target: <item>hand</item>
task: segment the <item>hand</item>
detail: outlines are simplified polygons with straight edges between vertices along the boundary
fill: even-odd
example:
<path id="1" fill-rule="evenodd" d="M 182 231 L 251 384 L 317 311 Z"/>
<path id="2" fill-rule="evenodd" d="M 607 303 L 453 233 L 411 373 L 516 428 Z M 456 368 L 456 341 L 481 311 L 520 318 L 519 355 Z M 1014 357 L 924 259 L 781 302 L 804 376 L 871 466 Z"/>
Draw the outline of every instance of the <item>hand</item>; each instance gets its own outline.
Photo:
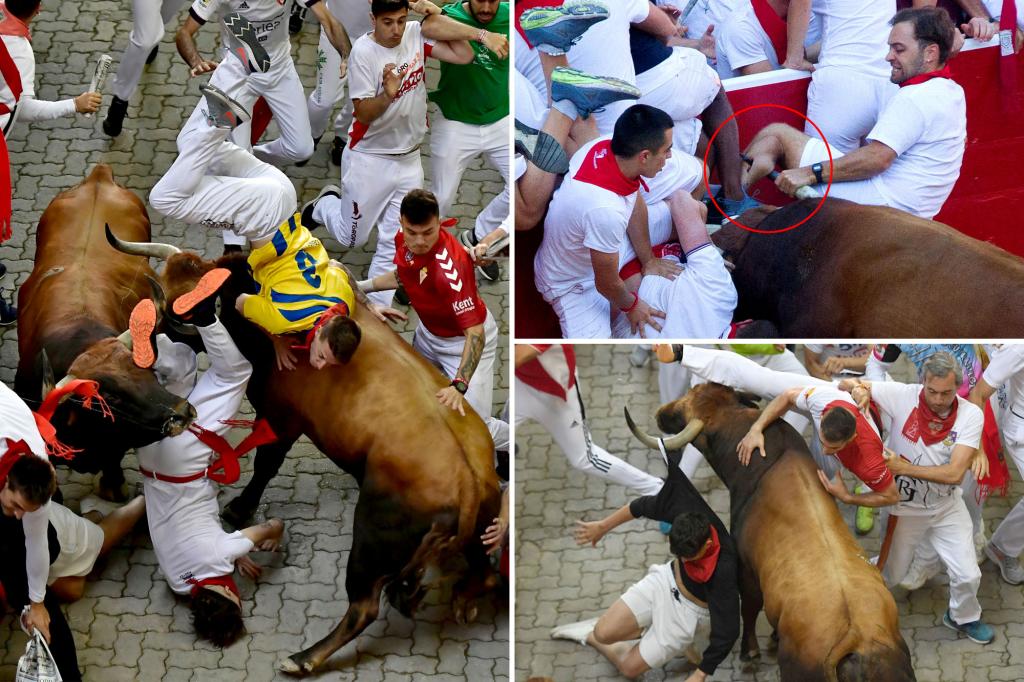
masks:
<path id="1" fill-rule="evenodd" d="M 481 537 L 484 546 L 491 545 L 487 550 L 487 554 L 493 554 L 499 551 L 503 545 L 508 531 L 508 521 L 499 516 L 494 518 L 492 523 Z"/>
<path id="2" fill-rule="evenodd" d="M 801 187 L 816 184 L 816 178 L 813 172 L 810 168 L 795 168 L 781 171 L 778 176 L 775 182 L 776 186 L 783 192 L 791 196 L 795 195 L 796 190 Z"/>
<path id="3" fill-rule="evenodd" d="M 660 363 L 671 363 L 675 361 L 675 352 L 676 348 L 670 344 L 654 344 L 652 349 Z M 682 350 L 682 345 L 677 346 Z"/>
<path id="4" fill-rule="evenodd" d="M 845 358 L 834 356 L 826 359 L 823 365 L 824 372 L 830 375 L 834 375 L 842 373 L 846 368 Z"/>
<path id="5" fill-rule="evenodd" d="M 479 243 L 476 245 L 467 249 L 467 251 L 473 261 L 474 265 L 487 265 L 494 262 L 493 260 L 486 258 L 487 251 L 490 247 L 490 244 Z"/>
<path id="6" fill-rule="evenodd" d="M 295 369 L 297 360 L 295 355 L 291 347 L 291 340 L 277 335 L 271 337 L 273 343 L 276 359 L 277 368 L 282 371 Z"/>
<path id="7" fill-rule="evenodd" d="M 235 560 L 236 566 L 241 574 L 253 580 L 257 580 L 262 575 L 262 567 L 253 560 L 247 556 L 242 556 Z"/>
<path id="8" fill-rule="evenodd" d="M 97 92 L 86 92 L 73 99 L 76 113 L 94 113 L 99 110 L 101 103 L 101 95 Z"/>
<path id="9" fill-rule="evenodd" d="M 395 71 L 397 65 L 393 63 L 389 63 L 384 66 L 382 78 L 383 78 L 383 87 L 384 93 L 388 96 L 389 100 L 394 100 L 405 78 L 405 74 L 399 76 Z"/>
<path id="10" fill-rule="evenodd" d="M 859 410 L 864 411 L 868 410 L 870 403 L 870 392 L 868 388 L 862 385 L 856 385 L 851 391 L 850 395 L 856 403 Z"/>
<path id="11" fill-rule="evenodd" d="M 696 49 L 714 62 L 717 60 L 715 39 L 713 35 L 714 24 L 708 26 L 704 34 L 698 40 L 698 44 Z"/>
<path id="12" fill-rule="evenodd" d="M 636 306 L 627 315 L 633 333 L 639 332 L 641 338 L 646 338 L 645 325 L 649 325 L 657 331 L 661 331 L 662 327 L 655 320 L 655 318 L 665 319 L 665 313 L 659 310 L 650 307 L 642 300 L 638 300 Z"/>
<path id="13" fill-rule="evenodd" d="M 190 72 L 190 78 L 214 71 L 219 66 L 217 62 L 206 60 L 201 60 L 191 67 Z"/>
<path id="14" fill-rule="evenodd" d="M 998 23 L 990 22 L 986 18 L 978 17 L 972 17 L 969 22 L 960 26 L 962 33 L 968 37 L 973 38 L 982 42 L 987 42 L 996 35 L 998 28 Z"/>
<path id="15" fill-rule="evenodd" d="M 643 265 L 642 272 L 643 276 L 659 276 L 671 280 L 676 279 L 679 274 L 683 272 L 684 268 L 680 263 L 671 259 L 653 258 Z"/>
<path id="16" fill-rule="evenodd" d="M 23 614 L 22 619 L 23 625 L 27 631 L 31 633 L 34 627 L 44 638 L 49 645 L 51 639 L 49 627 L 50 621 L 50 616 L 46 608 L 43 603 L 32 602 L 27 613 Z"/>
<path id="17" fill-rule="evenodd" d="M 575 539 L 578 545 L 582 546 L 589 543 L 592 547 L 596 547 L 597 543 L 606 533 L 600 521 L 587 522 L 582 520 L 577 520 L 574 532 Z"/>
<path id="18" fill-rule="evenodd" d="M 846 502 L 848 498 L 848 490 L 839 472 L 836 473 L 834 478 L 830 480 L 821 469 L 817 470 L 818 477 L 825 489 L 834 497 L 841 501 Z"/>
<path id="19" fill-rule="evenodd" d="M 802 56 L 798 59 L 793 59 L 787 58 L 780 67 L 783 68 L 795 70 L 813 72 L 815 68 L 813 64 L 804 57 Z"/>
<path id="20" fill-rule="evenodd" d="M 370 307 L 371 312 L 381 321 L 387 323 L 390 321 L 407 321 L 409 317 L 400 311 L 393 308 L 371 304 Z"/>
<path id="21" fill-rule="evenodd" d="M 749 464 L 751 457 L 755 450 L 760 450 L 762 458 L 766 457 L 763 432 L 758 428 L 752 427 L 740 442 L 737 447 L 739 461 L 745 466 Z"/>
<path id="22" fill-rule="evenodd" d="M 657 6 L 670 17 L 674 21 L 672 22 L 677 22 L 681 15 L 681 10 L 677 6 L 670 4 L 663 4 Z"/>
<path id="23" fill-rule="evenodd" d="M 987 454 L 982 446 L 979 446 L 974 455 L 970 467 L 976 481 L 986 477 L 989 473 L 989 463 Z"/>
<path id="24" fill-rule="evenodd" d="M 909 469 L 910 463 L 892 450 L 885 448 L 883 454 L 886 466 L 895 475 L 900 475 L 906 473 Z"/>
<path id="25" fill-rule="evenodd" d="M 437 392 L 436 396 L 441 404 L 453 410 L 458 411 L 461 416 L 465 416 L 465 411 L 463 405 L 463 400 L 464 396 L 453 386 L 448 386 Z"/>
<path id="26" fill-rule="evenodd" d="M 509 53 L 508 41 L 506 37 L 499 34 L 486 31 L 484 34 L 482 43 L 485 47 L 496 55 L 500 59 L 504 59 L 508 57 Z"/>

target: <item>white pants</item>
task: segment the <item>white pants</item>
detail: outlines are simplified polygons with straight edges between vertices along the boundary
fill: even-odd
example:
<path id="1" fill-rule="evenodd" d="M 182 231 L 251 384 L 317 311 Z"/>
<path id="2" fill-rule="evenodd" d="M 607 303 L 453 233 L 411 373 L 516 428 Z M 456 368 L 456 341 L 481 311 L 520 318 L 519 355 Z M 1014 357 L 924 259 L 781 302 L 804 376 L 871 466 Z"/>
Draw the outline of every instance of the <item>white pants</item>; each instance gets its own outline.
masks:
<path id="1" fill-rule="evenodd" d="M 1004 555 L 1017 558 L 1024 550 L 1024 497 L 1007 514 L 991 537 L 991 543 Z M 1004 448 L 1009 457 L 1013 459 L 1018 471 L 1024 477 L 1024 442 L 1013 439 L 1004 435 Z M 1006 416 L 1011 419 L 1019 419 L 1009 412 Z"/>
<path id="2" fill-rule="evenodd" d="M 899 88 L 886 77 L 867 75 L 856 69 L 833 66 L 814 70 L 808 92 L 808 118 L 818 126 L 831 146 L 845 153 L 859 147 L 863 138 L 871 131 L 885 106 Z M 805 126 L 805 133 L 816 138 L 820 136 L 808 122 Z"/>
<path id="3" fill-rule="evenodd" d="M 875 183 L 878 178 L 870 178 L 861 180 L 833 182 L 829 191 L 829 196 L 848 200 L 865 205 L 889 205 L 888 201 L 883 197 L 876 187 Z M 800 163 L 801 167 L 809 166 L 820 161 L 825 167 L 825 172 L 827 176 L 829 158 L 825 143 L 816 137 L 812 137 L 805 145 L 801 155 Z M 821 183 L 813 186 L 823 196 L 828 183 Z M 832 149 L 832 157 L 833 161 L 845 155 L 836 149 Z"/>
<path id="4" fill-rule="evenodd" d="M 636 618 L 638 625 L 645 630 L 639 643 L 639 655 L 650 668 L 659 668 L 684 652 L 695 639 L 700 627 L 706 631 L 710 625 L 710 612 L 678 593 L 671 563 L 650 566 L 648 574 L 620 597 Z"/>
<path id="5" fill-rule="evenodd" d="M 496 323 L 489 311 L 484 324 L 485 343 L 483 353 L 470 381 L 465 399 L 487 425 L 495 442 L 495 449 L 507 449 L 509 440 L 508 425 L 492 416 L 494 362 L 497 350 L 498 332 Z M 465 344 L 465 336 L 443 337 L 432 334 L 420 320 L 414 333 L 413 346 L 418 353 L 438 368 L 449 378 L 453 378 L 457 375 Z"/>
<path id="6" fill-rule="evenodd" d="M 341 175 L 342 198 L 325 197 L 317 203 L 313 216 L 314 220 L 324 224 L 333 237 L 345 248 L 359 248 L 367 243 L 371 229 L 376 225 L 378 229 L 377 246 L 366 277 L 371 278 L 394 270 L 395 238 L 400 228 L 400 205 L 406 194 L 412 190 L 423 187 L 423 170 L 418 149 L 403 155 L 390 156 L 365 153 L 349 147 L 342 158 Z M 373 303 L 389 306 L 393 297 L 393 290 L 368 294 Z"/>
<path id="7" fill-rule="evenodd" d="M 964 624 L 981 619 L 981 607 L 976 595 L 982 578 L 974 552 L 971 520 L 962 499 L 958 498 L 936 514 L 923 516 L 903 516 L 889 515 L 889 525 L 895 522 L 889 554 L 882 571 L 886 584 L 895 585 L 906 575 L 916 548 L 922 541 L 927 541 L 937 552 L 949 576 L 950 588 L 949 611 L 956 624 Z"/>
<path id="8" fill-rule="evenodd" d="M 158 45 L 164 35 L 166 25 L 174 19 L 186 0 L 132 0 L 133 24 L 125 50 L 121 57 L 112 87 L 113 94 L 118 98 L 126 101 L 130 99 L 137 87 L 148 56 L 154 47 Z"/>
<path id="9" fill-rule="evenodd" d="M 177 139 L 178 157 L 150 193 L 149 202 L 152 207 L 165 216 L 214 229 L 229 230 L 242 238 L 257 239 L 270 236 L 280 224 L 295 212 L 297 200 L 294 185 L 281 171 L 258 159 L 251 153 L 227 140 L 227 131 L 213 127 L 206 121 L 205 98 L 194 110 Z"/>
<path id="10" fill-rule="evenodd" d="M 474 225 L 474 232 L 478 241 L 501 226 L 511 235 L 510 222 L 510 185 L 506 183 L 502 191 L 491 200 L 477 216 Z"/>
<path id="11" fill-rule="evenodd" d="M 695 152 L 702 129 L 702 123 L 697 117 L 711 104 L 721 88 L 721 82 L 715 70 L 708 65 L 706 57 L 698 51 L 683 47 L 674 47 L 672 56 L 645 72 L 637 75 L 637 85 L 643 94 L 637 103 L 653 106 L 669 114 L 675 123 L 673 130 L 673 149 L 691 155 Z"/>
<path id="12" fill-rule="evenodd" d="M 633 466 L 608 452 L 592 442 L 590 431 L 583 413 L 582 402 L 577 385 L 570 389 L 565 400 L 538 390 L 516 378 L 515 385 L 515 421 L 517 426 L 530 418 L 546 429 L 573 467 L 585 473 L 626 486 L 644 495 L 652 495 L 660 491 L 663 481 Z"/>
<path id="13" fill-rule="evenodd" d="M 432 119 L 430 136 L 432 171 L 432 189 L 438 201 L 441 217 L 449 216 L 464 173 L 473 159 L 482 153 L 493 168 L 501 172 L 506 188 L 504 203 L 507 217 L 508 201 L 507 187 L 510 180 L 509 146 L 508 141 L 510 120 L 508 116 L 488 125 L 474 125 L 446 119 L 439 109 Z"/>
<path id="14" fill-rule="evenodd" d="M 522 74 L 517 70 L 513 70 L 515 118 L 519 122 L 538 130 L 542 129 L 550 110 L 547 104 L 546 97 Z"/>
<path id="15" fill-rule="evenodd" d="M 49 507 L 49 520 L 56 532 L 60 547 L 60 552 L 57 558 L 49 567 L 48 585 L 52 585 L 59 578 L 72 576 L 77 577 L 86 576 L 93 568 L 102 548 L 105 534 L 100 526 L 55 502 L 50 502 Z"/>

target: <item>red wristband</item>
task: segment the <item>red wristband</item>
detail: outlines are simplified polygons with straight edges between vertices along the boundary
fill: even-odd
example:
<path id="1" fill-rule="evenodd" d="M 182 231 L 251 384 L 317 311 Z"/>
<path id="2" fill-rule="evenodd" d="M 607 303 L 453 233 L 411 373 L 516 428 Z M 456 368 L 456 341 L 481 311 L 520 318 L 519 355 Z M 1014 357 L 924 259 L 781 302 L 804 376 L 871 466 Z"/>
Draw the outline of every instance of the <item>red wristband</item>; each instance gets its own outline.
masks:
<path id="1" fill-rule="evenodd" d="M 630 306 L 626 308 L 620 308 L 620 311 L 627 314 L 631 312 L 636 308 L 639 303 L 639 297 L 637 293 L 633 291 L 634 301 Z"/>

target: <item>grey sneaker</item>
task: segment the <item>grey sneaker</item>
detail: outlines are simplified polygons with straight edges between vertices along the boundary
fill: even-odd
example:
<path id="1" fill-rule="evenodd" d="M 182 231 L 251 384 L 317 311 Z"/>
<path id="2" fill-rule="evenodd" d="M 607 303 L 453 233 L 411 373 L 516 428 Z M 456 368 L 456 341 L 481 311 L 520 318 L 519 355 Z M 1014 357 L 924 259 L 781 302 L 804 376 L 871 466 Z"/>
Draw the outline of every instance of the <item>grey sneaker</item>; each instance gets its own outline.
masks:
<path id="1" fill-rule="evenodd" d="M 251 72 L 265 73 L 269 70 L 271 65 L 269 55 L 260 43 L 258 36 L 249 21 L 236 13 L 232 13 L 223 18 L 223 22 L 231 38 L 229 42 L 228 49 L 246 65 Z"/>
<path id="2" fill-rule="evenodd" d="M 340 187 L 330 184 L 323 187 L 316 197 L 303 205 L 301 212 L 301 222 L 308 229 L 313 229 L 323 225 L 312 217 L 317 202 L 326 196 L 340 197 L 341 193 Z"/>
<path id="3" fill-rule="evenodd" d="M 545 132 L 537 130 L 516 120 L 514 125 L 515 135 L 515 150 L 543 171 L 559 175 L 565 174 L 569 169 L 569 158 L 562 146 L 555 139 Z"/>
<path id="4" fill-rule="evenodd" d="M 985 544 L 984 553 L 998 567 L 1004 581 L 1012 585 L 1018 585 L 1024 582 L 1024 570 L 1016 558 L 1007 556 L 997 549 L 991 543 Z"/>
<path id="5" fill-rule="evenodd" d="M 223 129 L 231 130 L 250 120 L 250 115 L 241 104 L 231 98 L 220 89 L 208 84 L 200 85 L 200 90 L 203 94 L 208 105 L 207 118 L 211 126 Z"/>

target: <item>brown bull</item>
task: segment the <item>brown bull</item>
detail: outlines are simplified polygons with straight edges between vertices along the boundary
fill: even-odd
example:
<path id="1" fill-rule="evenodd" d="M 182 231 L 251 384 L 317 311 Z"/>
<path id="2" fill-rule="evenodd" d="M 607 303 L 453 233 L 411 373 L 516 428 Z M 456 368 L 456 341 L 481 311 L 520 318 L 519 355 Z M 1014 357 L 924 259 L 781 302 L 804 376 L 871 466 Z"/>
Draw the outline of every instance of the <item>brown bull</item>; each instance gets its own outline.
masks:
<path id="1" fill-rule="evenodd" d="M 684 397 L 659 409 L 657 419 L 660 430 L 681 435 L 665 442 L 669 448 L 683 448 L 691 439 L 730 491 L 731 532 L 740 553 L 743 631 L 741 657 L 747 661 L 759 655 L 754 625 L 761 607 L 778 635 L 778 661 L 782 680 L 797 682 L 904 682 L 915 679 L 909 652 L 898 628 L 896 606 L 877 569 L 871 565 L 847 528 L 834 502 L 820 484 L 815 464 L 802 437 L 787 423 L 779 419 L 764 430 L 767 457 L 754 457 L 746 468 L 738 462 L 737 445 L 759 414 L 754 404 L 724 385 L 713 383 L 696 386 Z M 642 442 L 657 448 L 657 439 L 638 431 L 626 413 L 629 426 Z"/>
<path id="2" fill-rule="evenodd" d="M 143 203 L 134 194 L 114 182 L 109 165 L 98 164 L 83 182 L 57 195 L 42 215 L 37 230 L 33 272 L 19 290 L 19 361 L 15 388 L 25 401 L 37 404 L 44 379 L 40 351 L 45 351 L 56 375 L 96 380 L 115 417 L 113 423 L 96 409 L 87 410 L 77 401 L 66 401 L 51 419 L 62 442 L 81 450 L 70 463 L 73 469 L 85 472 L 103 471 L 101 489 L 106 497 L 116 497 L 124 481 L 120 461 L 125 451 L 183 431 L 194 416 L 194 410 L 186 401 L 163 390 L 152 372 L 135 366 L 130 351 L 117 337 L 128 327 L 128 317 L 135 304 L 151 290 L 146 275 L 155 276 L 146 259 L 116 252 L 106 241 L 103 228 L 108 221 L 138 239 L 149 240 L 150 223 Z"/>
<path id="3" fill-rule="evenodd" d="M 500 492 L 493 462 L 493 444 L 486 425 L 470 408 L 465 417 L 439 404 L 434 394 L 450 382 L 396 333 L 361 306 L 356 306 L 353 316 L 363 330 L 360 344 L 348 364 L 314 370 L 303 356 L 295 370 L 279 371 L 267 336 L 235 312 L 234 301 L 238 294 L 255 290 L 243 258 L 223 258 L 218 264 L 234 272 L 221 291 L 221 318 L 238 346 L 255 367 L 247 394 L 259 415 L 269 420 L 280 441 L 257 451 L 253 478 L 224 515 L 236 525 L 249 516 L 297 437 L 305 434 L 327 456 L 361 483 L 353 522 L 353 542 L 344 580 L 350 606 L 338 626 L 315 645 L 284 660 L 281 668 L 290 673 L 309 673 L 378 618 L 381 591 L 399 611 L 410 617 L 429 588 L 422 582 L 428 565 L 437 565 L 450 577 L 460 578 L 454 589 L 456 618 L 470 620 L 476 615 L 475 598 L 497 585 L 497 579 L 478 537 L 499 511 Z M 170 256 L 163 277 L 170 303 L 215 264 L 185 253 Z"/>
<path id="4" fill-rule="evenodd" d="M 879 338 L 884 337 L 1010 337 L 1024 335 L 1024 260 L 987 243 L 975 240 L 947 226 L 886 207 L 865 206 L 839 199 L 827 199 L 819 212 L 806 223 L 785 233 L 755 234 L 730 224 L 712 237 L 735 267 L 733 277 L 739 297 L 734 319 L 768 320 L 775 325 L 779 337 Z M 800 221 L 814 209 L 818 200 L 803 200 L 778 210 L 756 209 L 741 216 L 740 222 L 764 230 L 778 230 Z"/>

